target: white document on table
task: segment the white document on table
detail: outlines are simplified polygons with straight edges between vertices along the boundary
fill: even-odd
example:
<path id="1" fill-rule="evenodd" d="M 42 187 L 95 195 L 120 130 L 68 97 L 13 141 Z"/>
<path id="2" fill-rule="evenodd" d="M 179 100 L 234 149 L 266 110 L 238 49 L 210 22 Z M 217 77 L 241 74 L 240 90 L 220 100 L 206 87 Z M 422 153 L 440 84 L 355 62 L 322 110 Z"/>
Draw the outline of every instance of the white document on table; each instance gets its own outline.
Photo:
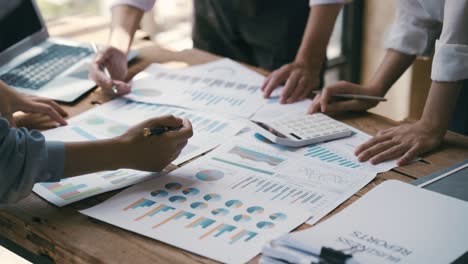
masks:
<path id="1" fill-rule="evenodd" d="M 231 190 L 225 186 L 233 181 L 232 177 L 235 170 L 228 171 L 209 162 L 205 162 L 201 158 L 163 177 L 133 186 L 102 203 L 89 209 L 79 211 L 83 214 L 194 253 L 203 256 L 225 263 L 245 263 L 260 253 L 262 246 L 269 241 L 292 230 L 307 220 L 309 215 L 307 211 L 288 206 L 287 202 L 280 200 L 271 201 L 247 192 L 241 192 L 237 190 Z"/>
<path id="2" fill-rule="evenodd" d="M 248 118 L 254 114 L 265 102 L 262 93 L 260 89 L 264 79 L 262 75 L 258 74 L 235 62 L 226 59 L 207 64 L 179 69 L 167 69 L 158 65 L 152 65 L 135 77 L 132 83 L 132 92 L 124 97 L 135 101 L 178 106 L 193 109 L 226 114 L 239 117 Z"/>
<path id="3" fill-rule="evenodd" d="M 287 152 L 265 145 L 260 145 L 251 141 L 234 140 L 230 143 L 222 145 L 203 157 L 203 161 L 210 166 L 229 173 L 229 181 L 222 181 L 223 188 L 241 193 L 247 193 L 259 198 L 274 202 L 279 200 L 287 203 L 289 207 L 300 208 L 309 212 L 310 216 L 307 224 L 314 224 L 374 179 L 375 173 L 363 170 L 358 170 L 326 163 L 319 160 L 305 158 L 292 152 Z"/>
<path id="4" fill-rule="evenodd" d="M 353 258 L 360 263 L 373 263 L 392 264 L 396 263 L 409 264 L 415 264 L 424 263 L 428 264 L 451 263 L 468 251 L 468 230 L 466 226 L 468 219 L 468 204 L 464 201 L 413 186 L 402 182 L 391 180 L 381 184 L 338 214 L 314 227 L 287 235 L 271 243 L 272 249 L 281 250 L 281 248 L 291 251 L 309 252 L 313 248 L 324 246 L 353 253 Z"/>
<path id="5" fill-rule="evenodd" d="M 116 99 L 75 117 L 69 120 L 69 125 L 46 131 L 43 133 L 47 140 L 58 140 L 66 142 L 72 142 L 94 140 L 110 138 L 121 135 L 130 127 L 149 118 L 169 114 L 191 120 L 194 131 L 194 135 L 173 164 L 178 165 L 214 148 L 223 142 L 229 137 L 236 135 L 245 125 L 245 121 L 238 119 L 173 107 L 134 102 L 124 99 Z M 35 184 L 34 191 L 39 195 L 58 206 L 63 206 L 98 194 L 128 186 L 146 180 L 155 175 L 152 173 L 128 170 L 122 170 L 115 173 L 111 172 L 95 173 L 63 180 L 55 185 L 46 183 Z M 113 176 L 106 176 L 108 174 Z"/>

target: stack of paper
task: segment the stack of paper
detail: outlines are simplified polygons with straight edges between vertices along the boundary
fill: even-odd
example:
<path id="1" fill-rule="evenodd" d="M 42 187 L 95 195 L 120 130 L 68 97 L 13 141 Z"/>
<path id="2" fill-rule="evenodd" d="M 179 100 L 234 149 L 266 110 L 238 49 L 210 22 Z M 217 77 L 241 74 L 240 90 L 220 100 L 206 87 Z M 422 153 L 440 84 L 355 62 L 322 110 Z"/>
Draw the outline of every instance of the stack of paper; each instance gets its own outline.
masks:
<path id="1" fill-rule="evenodd" d="M 468 251 L 468 230 L 466 226 L 468 219 L 468 206 L 466 202 L 397 181 L 386 181 L 375 188 L 359 200 L 335 216 L 320 224 L 315 227 L 302 231 L 288 234 L 268 244 L 263 250 L 262 263 L 276 263 L 280 261 L 286 261 L 290 263 L 310 263 L 317 260 L 321 247 L 327 247 L 353 254 L 354 261 L 361 263 L 404 263 L 415 264 L 424 263 L 428 264 L 451 263 Z"/>

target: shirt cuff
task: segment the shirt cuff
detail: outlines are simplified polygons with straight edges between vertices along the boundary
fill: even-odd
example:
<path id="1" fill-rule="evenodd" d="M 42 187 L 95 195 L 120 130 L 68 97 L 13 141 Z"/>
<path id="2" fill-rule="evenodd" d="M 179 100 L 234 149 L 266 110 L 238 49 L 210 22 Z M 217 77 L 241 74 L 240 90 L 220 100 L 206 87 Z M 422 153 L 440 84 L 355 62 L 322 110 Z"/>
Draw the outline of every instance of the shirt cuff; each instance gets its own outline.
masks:
<path id="1" fill-rule="evenodd" d="M 439 39 L 436 43 L 436 49 L 435 54 L 433 59 L 431 77 L 433 81 L 449 82 L 453 82 L 468 79 L 468 45 L 451 44 L 443 43 Z"/>
<path id="2" fill-rule="evenodd" d="M 145 12 L 150 11 L 153 7 L 155 3 L 156 0 L 113 0 L 110 6 L 112 8 L 111 9 L 116 6 L 122 5 L 126 5 L 134 7 L 141 10 Z"/>
<path id="3" fill-rule="evenodd" d="M 309 2 L 309 6 L 319 5 L 332 4 L 345 4 L 350 2 L 353 0 L 310 0 Z"/>
<path id="4" fill-rule="evenodd" d="M 46 147 L 48 155 L 48 172 L 49 178 L 45 181 L 52 182 L 56 182 L 60 181 L 63 177 L 64 172 L 65 156 L 65 146 L 63 142 L 53 141 L 49 141 L 46 143 Z"/>

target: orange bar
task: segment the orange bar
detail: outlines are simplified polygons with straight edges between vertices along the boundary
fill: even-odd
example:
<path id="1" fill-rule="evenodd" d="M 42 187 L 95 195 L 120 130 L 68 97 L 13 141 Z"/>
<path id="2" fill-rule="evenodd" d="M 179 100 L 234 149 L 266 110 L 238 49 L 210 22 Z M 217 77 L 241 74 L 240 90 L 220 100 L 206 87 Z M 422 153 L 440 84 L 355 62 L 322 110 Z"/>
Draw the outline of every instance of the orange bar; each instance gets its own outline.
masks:
<path id="1" fill-rule="evenodd" d="M 186 227 L 192 227 L 204 219 L 204 217 L 201 217 L 199 218 L 193 222 L 187 225 Z"/>
<path id="2" fill-rule="evenodd" d="M 199 240 L 201 240 L 215 232 L 215 231 L 220 229 L 220 228 L 224 226 L 224 224 L 223 223 L 219 225 L 208 232 L 200 237 L 199 236 Z"/>
<path id="3" fill-rule="evenodd" d="M 142 202 L 146 199 L 142 198 L 132 204 L 123 209 L 125 211 L 138 204 L 139 203 L 140 203 Z"/>
<path id="4" fill-rule="evenodd" d="M 134 221 L 138 221 L 147 216 L 151 214 L 156 211 L 165 206 L 165 205 L 162 204 L 160 205 L 154 209 L 152 210 L 151 210 L 143 215 L 135 219 L 134 220 Z"/>
<path id="5" fill-rule="evenodd" d="M 179 212 L 168 218 L 162 222 L 152 227 L 154 229 L 159 227 L 165 224 L 175 218 L 183 214 L 185 212 L 183 211 L 179 211 Z"/>
<path id="6" fill-rule="evenodd" d="M 230 238 L 233 240 L 237 239 L 237 238 L 243 234 L 243 233 L 247 230 L 243 229 L 242 230 Z"/>

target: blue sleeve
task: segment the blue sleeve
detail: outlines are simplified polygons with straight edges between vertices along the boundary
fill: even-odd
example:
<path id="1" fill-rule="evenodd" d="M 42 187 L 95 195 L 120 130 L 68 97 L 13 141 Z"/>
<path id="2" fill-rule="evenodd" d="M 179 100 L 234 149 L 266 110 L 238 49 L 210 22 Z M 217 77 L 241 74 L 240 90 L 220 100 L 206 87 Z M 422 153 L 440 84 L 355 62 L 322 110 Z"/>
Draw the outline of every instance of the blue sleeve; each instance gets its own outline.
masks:
<path id="1" fill-rule="evenodd" d="M 30 194 L 35 183 L 40 182 L 50 182 L 59 181 L 63 176 L 65 156 L 65 150 L 63 142 L 46 142 L 44 137 L 40 132 L 35 130 L 29 131 L 24 128 L 11 128 L 5 119 L 0 118 L 0 204 L 7 204 L 14 203 L 24 198 Z"/>

